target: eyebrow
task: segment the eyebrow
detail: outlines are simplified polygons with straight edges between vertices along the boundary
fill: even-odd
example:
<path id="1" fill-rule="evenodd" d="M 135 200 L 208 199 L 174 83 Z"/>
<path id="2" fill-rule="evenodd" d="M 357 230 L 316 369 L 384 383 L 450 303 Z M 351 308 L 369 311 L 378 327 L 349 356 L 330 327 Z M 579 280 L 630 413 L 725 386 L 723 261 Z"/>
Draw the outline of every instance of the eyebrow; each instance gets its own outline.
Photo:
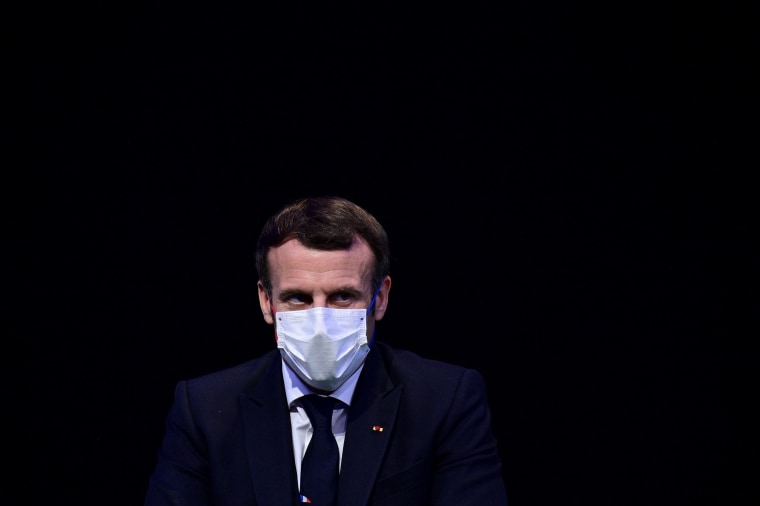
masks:
<path id="1" fill-rule="evenodd" d="M 306 292 L 302 290 L 298 289 L 287 289 L 280 292 L 280 293 L 278 297 L 279 300 L 284 300 L 294 295 L 302 295 L 306 294 Z"/>
<path id="2" fill-rule="evenodd" d="M 337 293 L 349 293 L 357 297 L 362 296 L 362 291 L 352 286 L 341 286 L 336 289 L 327 291 L 327 296 Z M 278 299 L 280 300 L 284 300 L 294 295 L 306 295 L 311 296 L 311 292 L 304 290 L 296 288 L 288 288 L 290 289 L 285 289 L 279 294 Z"/>

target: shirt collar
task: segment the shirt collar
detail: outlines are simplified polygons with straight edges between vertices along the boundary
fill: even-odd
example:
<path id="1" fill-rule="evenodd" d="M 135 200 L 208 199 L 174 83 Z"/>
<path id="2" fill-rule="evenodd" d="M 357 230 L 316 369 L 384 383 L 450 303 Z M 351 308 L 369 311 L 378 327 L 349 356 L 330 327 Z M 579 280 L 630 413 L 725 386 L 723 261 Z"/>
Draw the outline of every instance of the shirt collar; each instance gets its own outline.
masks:
<path id="1" fill-rule="evenodd" d="M 287 401 L 289 407 L 296 400 L 306 395 L 315 393 L 289 368 L 285 362 L 281 360 L 282 373 L 284 382 Z M 362 364 L 338 389 L 328 395 L 333 398 L 337 398 L 347 406 L 350 406 L 352 397 L 360 374 L 363 368 L 364 364 Z"/>

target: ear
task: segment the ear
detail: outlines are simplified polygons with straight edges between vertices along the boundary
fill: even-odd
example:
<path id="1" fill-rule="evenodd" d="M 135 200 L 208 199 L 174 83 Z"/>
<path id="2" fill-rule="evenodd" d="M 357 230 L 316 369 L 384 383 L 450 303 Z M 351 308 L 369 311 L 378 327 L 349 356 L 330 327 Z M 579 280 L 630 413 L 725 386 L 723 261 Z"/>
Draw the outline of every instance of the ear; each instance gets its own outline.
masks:
<path id="1" fill-rule="evenodd" d="M 263 314 L 264 320 L 269 324 L 274 324 L 274 318 L 272 314 L 272 304 L 270 299 L 269 294 L 260 280 L 257 284 L 259 301 L 261 310 Z"/>
<path id="2" fill-rule="evenodd" d="M 382 282 L 375 301 L 374 310 L 374 319 L 377 321 L 381 320 L 387 310 L 389 299 L 389 294 L 391 286 L 391 280 L 390 276 L 386 275 Z"/>

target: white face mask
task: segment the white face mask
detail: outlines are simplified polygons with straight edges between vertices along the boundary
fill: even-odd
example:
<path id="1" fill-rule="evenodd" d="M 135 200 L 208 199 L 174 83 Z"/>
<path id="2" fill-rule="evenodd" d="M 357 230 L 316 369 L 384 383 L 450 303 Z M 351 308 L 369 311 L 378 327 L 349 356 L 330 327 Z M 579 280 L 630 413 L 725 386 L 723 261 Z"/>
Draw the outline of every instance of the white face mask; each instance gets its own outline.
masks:
<path id="1" fill-rule="evenodd" d="M 283 359 L 304 382 L 315 389 L 330 392 L 336 390 L 359 368 L 369 351 L 366 326 L 367 309 L 339 309 L 318 307 L 305 310 L 277 312 L 275 316 L 277 339 L 277 345 Z"/>

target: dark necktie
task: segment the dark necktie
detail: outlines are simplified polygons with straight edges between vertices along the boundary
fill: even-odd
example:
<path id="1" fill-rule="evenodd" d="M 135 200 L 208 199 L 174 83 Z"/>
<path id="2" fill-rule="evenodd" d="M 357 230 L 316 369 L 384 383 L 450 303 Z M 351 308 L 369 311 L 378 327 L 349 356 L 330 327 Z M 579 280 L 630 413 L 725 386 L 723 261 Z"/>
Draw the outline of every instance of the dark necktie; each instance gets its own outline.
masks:
<path id="1" fill-rule="evenodd" d="M 335 399 L 316 395 L 308 395 L 302 398 L 302 404 L 311 422 L 313 429 L 313 434 L 302 461 L 301 470 L 301 502 L 309 503 L 315 506 L 334 506 L 337 502 L 338 477 L 339 473 L 339 450 L 334 436 L 332 432 L 332 416 Z"/>

